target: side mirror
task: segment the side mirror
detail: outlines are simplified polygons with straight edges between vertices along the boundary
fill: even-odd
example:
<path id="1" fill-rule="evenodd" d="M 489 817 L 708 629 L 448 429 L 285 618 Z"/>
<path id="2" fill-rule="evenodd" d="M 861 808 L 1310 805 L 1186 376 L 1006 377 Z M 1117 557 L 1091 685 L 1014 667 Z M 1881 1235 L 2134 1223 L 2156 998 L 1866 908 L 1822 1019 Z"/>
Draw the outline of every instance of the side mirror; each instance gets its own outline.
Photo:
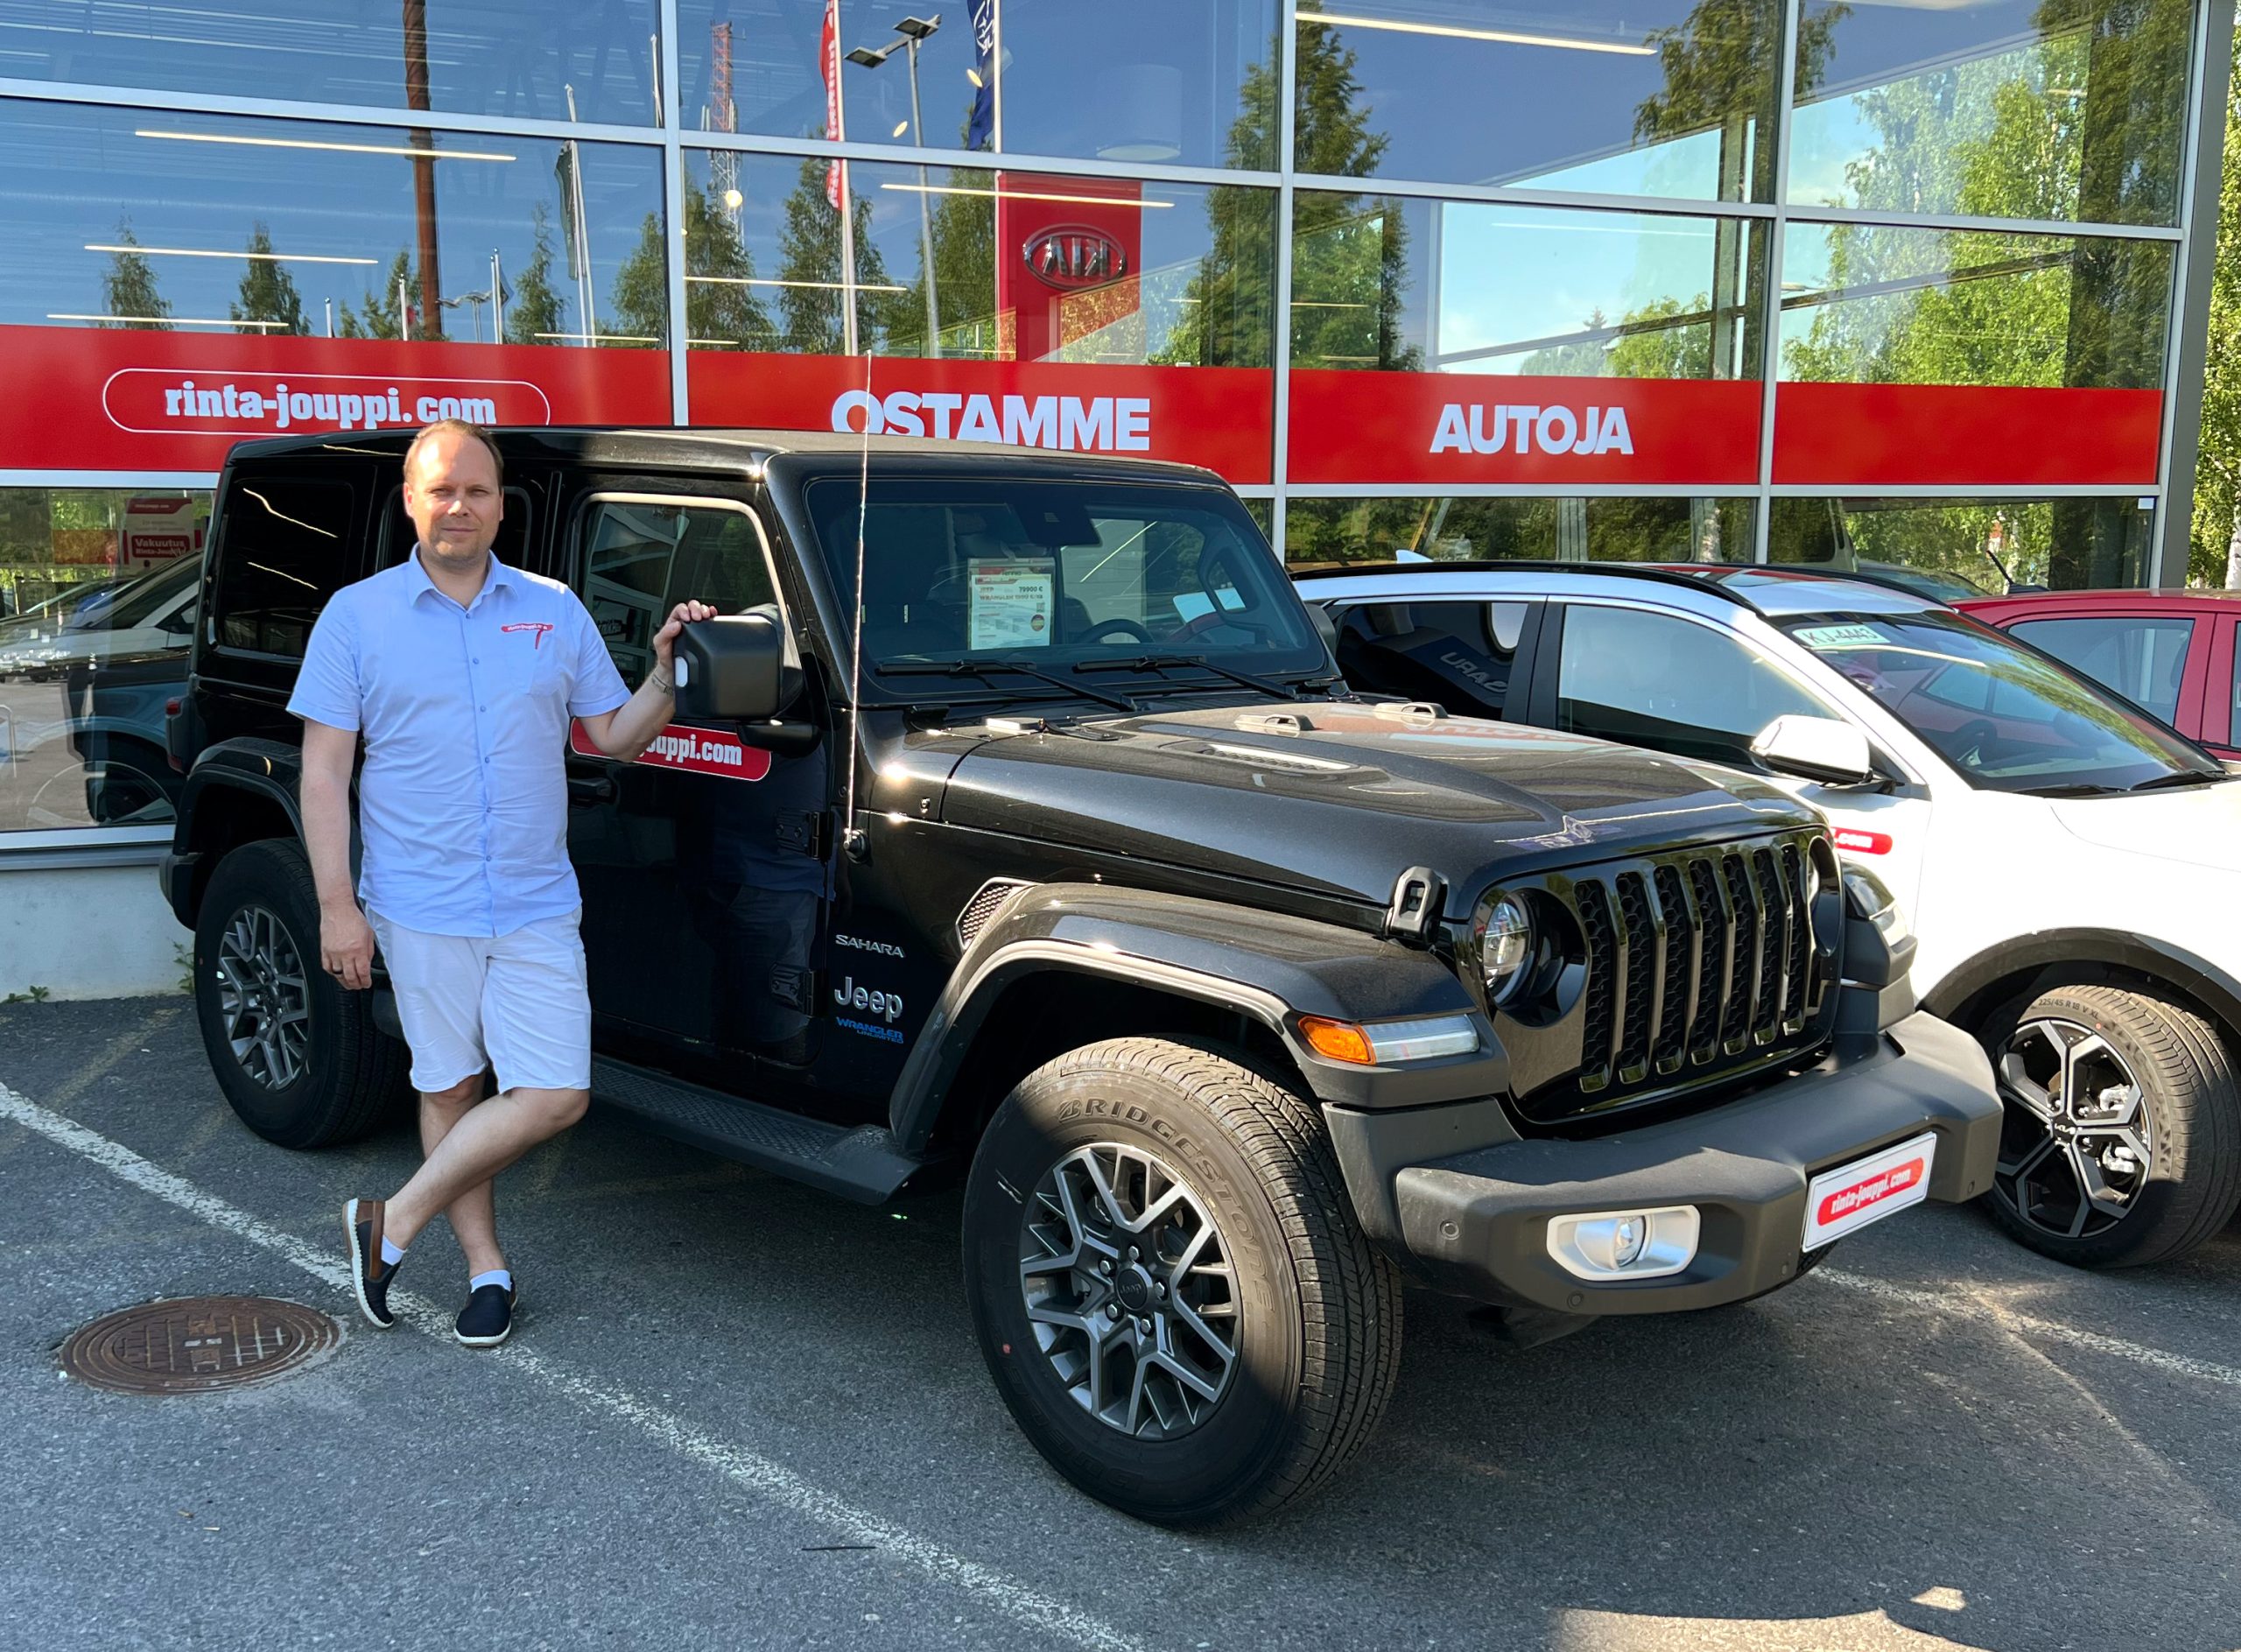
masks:
<path id="1" fill-rule="evenodd" d="M 684 625 L 675 643 L 673 669 L 678 715 L 691 721 L 763 722 L 781 714 L 788 697 L 784 691 L 786 640 L 781 623 L 766 610 L 718 617 Z"/>
<path id="2" fill-rule="evenodd" d="M 1339 633 L 1336 621 L 1327 608 L 1319 603 L 1310 601 L 1306 605 L 1312 624 L 1334 658 L 1338 652 Z"/>
<path id="3" fill-rule="evenodd" d="M 1865 734 L 1852 724 L 1832 719 L 1786 714 L 1774 719 L 1752 741 L 1752 755 L 1772 770 L 1837 786 L 1872 784 L 1878 777 L 1870 745 Z"/>

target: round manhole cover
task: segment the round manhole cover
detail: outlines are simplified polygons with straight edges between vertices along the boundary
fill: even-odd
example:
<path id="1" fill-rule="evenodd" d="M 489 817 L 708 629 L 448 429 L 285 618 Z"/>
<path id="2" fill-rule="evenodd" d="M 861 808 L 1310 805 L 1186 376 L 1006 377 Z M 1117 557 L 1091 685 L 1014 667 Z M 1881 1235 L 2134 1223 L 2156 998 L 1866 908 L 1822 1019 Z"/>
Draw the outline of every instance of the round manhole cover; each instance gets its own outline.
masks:
<path id="1" fill-rule="evenodd" d="M 269 1380 L 306 1364 L 340 1344 L 341 1328 L 330 1317 L 301 1304 L 267 1297 L 218 1297 L 154 1301 L 107 1316 L 74 1332 L 60 1350 L 62 1368 L 90 1384 L 109 1390 L 143 1394 L 179 1394 L 235 1388 Z"/>

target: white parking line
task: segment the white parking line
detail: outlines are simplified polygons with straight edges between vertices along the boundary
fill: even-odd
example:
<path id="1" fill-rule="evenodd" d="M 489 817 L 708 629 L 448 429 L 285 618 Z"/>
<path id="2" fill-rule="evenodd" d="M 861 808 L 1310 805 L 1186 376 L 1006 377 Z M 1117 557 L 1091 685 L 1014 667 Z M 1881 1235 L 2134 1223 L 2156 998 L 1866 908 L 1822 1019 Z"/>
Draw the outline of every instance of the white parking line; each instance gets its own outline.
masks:
<path id="1" fill-rule="evenodd" d="M 1908 1288 L 1824 1267 L 1810 1276 L 1900 1305 L 1950 1317 L 1986 1319 L 2007 1332 L 2122 1359 L 2167 1374 L 2241 1389 L 2241 1369 L 2172 1353 L 2015 1311 L 1982 1296 L 1957 1289 L 1953 1294 L 1941 1294 Z"/>
<path id="2" fill-rule="evenodd" d="M 713 1437 L 621 1388 L 574 1374 L 528 1349 L 515 1345 L 495 1357 L 587 1410 L 629 1424 L 669 1448 L 740 1486 L 830 1529 L 846 1542 L 867 1544 L 1026 1625 L 1097 1652 L 1138 1652 L 1138 1644 L 1090 1614 L 824 1492 L 771 1459 Z M 0 1084 L 0 1116 L 45 1136 L 139 1189 L 270 1253 L 349 1297 L 348 1269 L 338 1252 L 321 1249 L 189 1183 L 121 1144 L 45 1107 Z M 390 1299 L 400 1318 L 426 1333 L 449 1339 L 453 1316 L 424 1297 L 399 1292 Z"/>

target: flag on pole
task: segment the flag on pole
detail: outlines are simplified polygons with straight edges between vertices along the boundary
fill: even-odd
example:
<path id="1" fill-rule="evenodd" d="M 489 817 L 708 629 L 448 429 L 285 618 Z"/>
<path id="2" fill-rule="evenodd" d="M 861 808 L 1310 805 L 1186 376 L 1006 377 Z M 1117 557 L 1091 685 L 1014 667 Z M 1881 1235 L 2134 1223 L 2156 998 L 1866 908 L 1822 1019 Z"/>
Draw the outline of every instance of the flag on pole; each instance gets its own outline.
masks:
<path id="1" fill-rule="evenodd" d="M 996 0 L 971 0 L 970 17 L 976 53 L 976 63 L 971 77 L 975 88 L 965 144 L 968 150 L 981 150 L 992 147 L 994 130 L 996 66 L 995 49 Z"/>
<path id="2" fill-rule="evenodd" d="M 826 93 L 826 137 L 833 142 L 846 140 L 842 104 L 839 0 L 826 0 L 820 43 L 821 68 Z M 837 159 L 829 164 L 825 191 L 828 202 L 836 212 L 842 212 L 845 190 L 844 163 Z"/>

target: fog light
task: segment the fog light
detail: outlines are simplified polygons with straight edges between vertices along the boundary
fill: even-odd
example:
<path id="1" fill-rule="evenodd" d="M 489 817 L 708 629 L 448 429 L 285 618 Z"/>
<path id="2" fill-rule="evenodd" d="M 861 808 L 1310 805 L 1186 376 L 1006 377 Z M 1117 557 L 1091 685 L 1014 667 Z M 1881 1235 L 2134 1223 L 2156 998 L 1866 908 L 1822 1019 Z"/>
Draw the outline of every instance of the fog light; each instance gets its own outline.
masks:
<path id="1" fill-rule="evenodd" d="M 1680 1272 L 1694 1259 L 1702 1222 L 1695 1206 L 1673 1206 L 1645 1210 L 1592 1213 L 1556 1217 L 1549 1221 L 1547 1243 L 1549 1255 L 1574 1276 L 1591 1280 L 1654 1278 Z"/>
<path id="2" fill-rule="evenodd" d="M 1615 1267 L 1622 1270 L 1632 1267 L 1638 1262 L 1647 1239 L 1649 1225 L 1646 1215 L 1634 1214 L 1619 1218 L 1613 1228 L 1612 1245 L 1612 1259 Z"/>

